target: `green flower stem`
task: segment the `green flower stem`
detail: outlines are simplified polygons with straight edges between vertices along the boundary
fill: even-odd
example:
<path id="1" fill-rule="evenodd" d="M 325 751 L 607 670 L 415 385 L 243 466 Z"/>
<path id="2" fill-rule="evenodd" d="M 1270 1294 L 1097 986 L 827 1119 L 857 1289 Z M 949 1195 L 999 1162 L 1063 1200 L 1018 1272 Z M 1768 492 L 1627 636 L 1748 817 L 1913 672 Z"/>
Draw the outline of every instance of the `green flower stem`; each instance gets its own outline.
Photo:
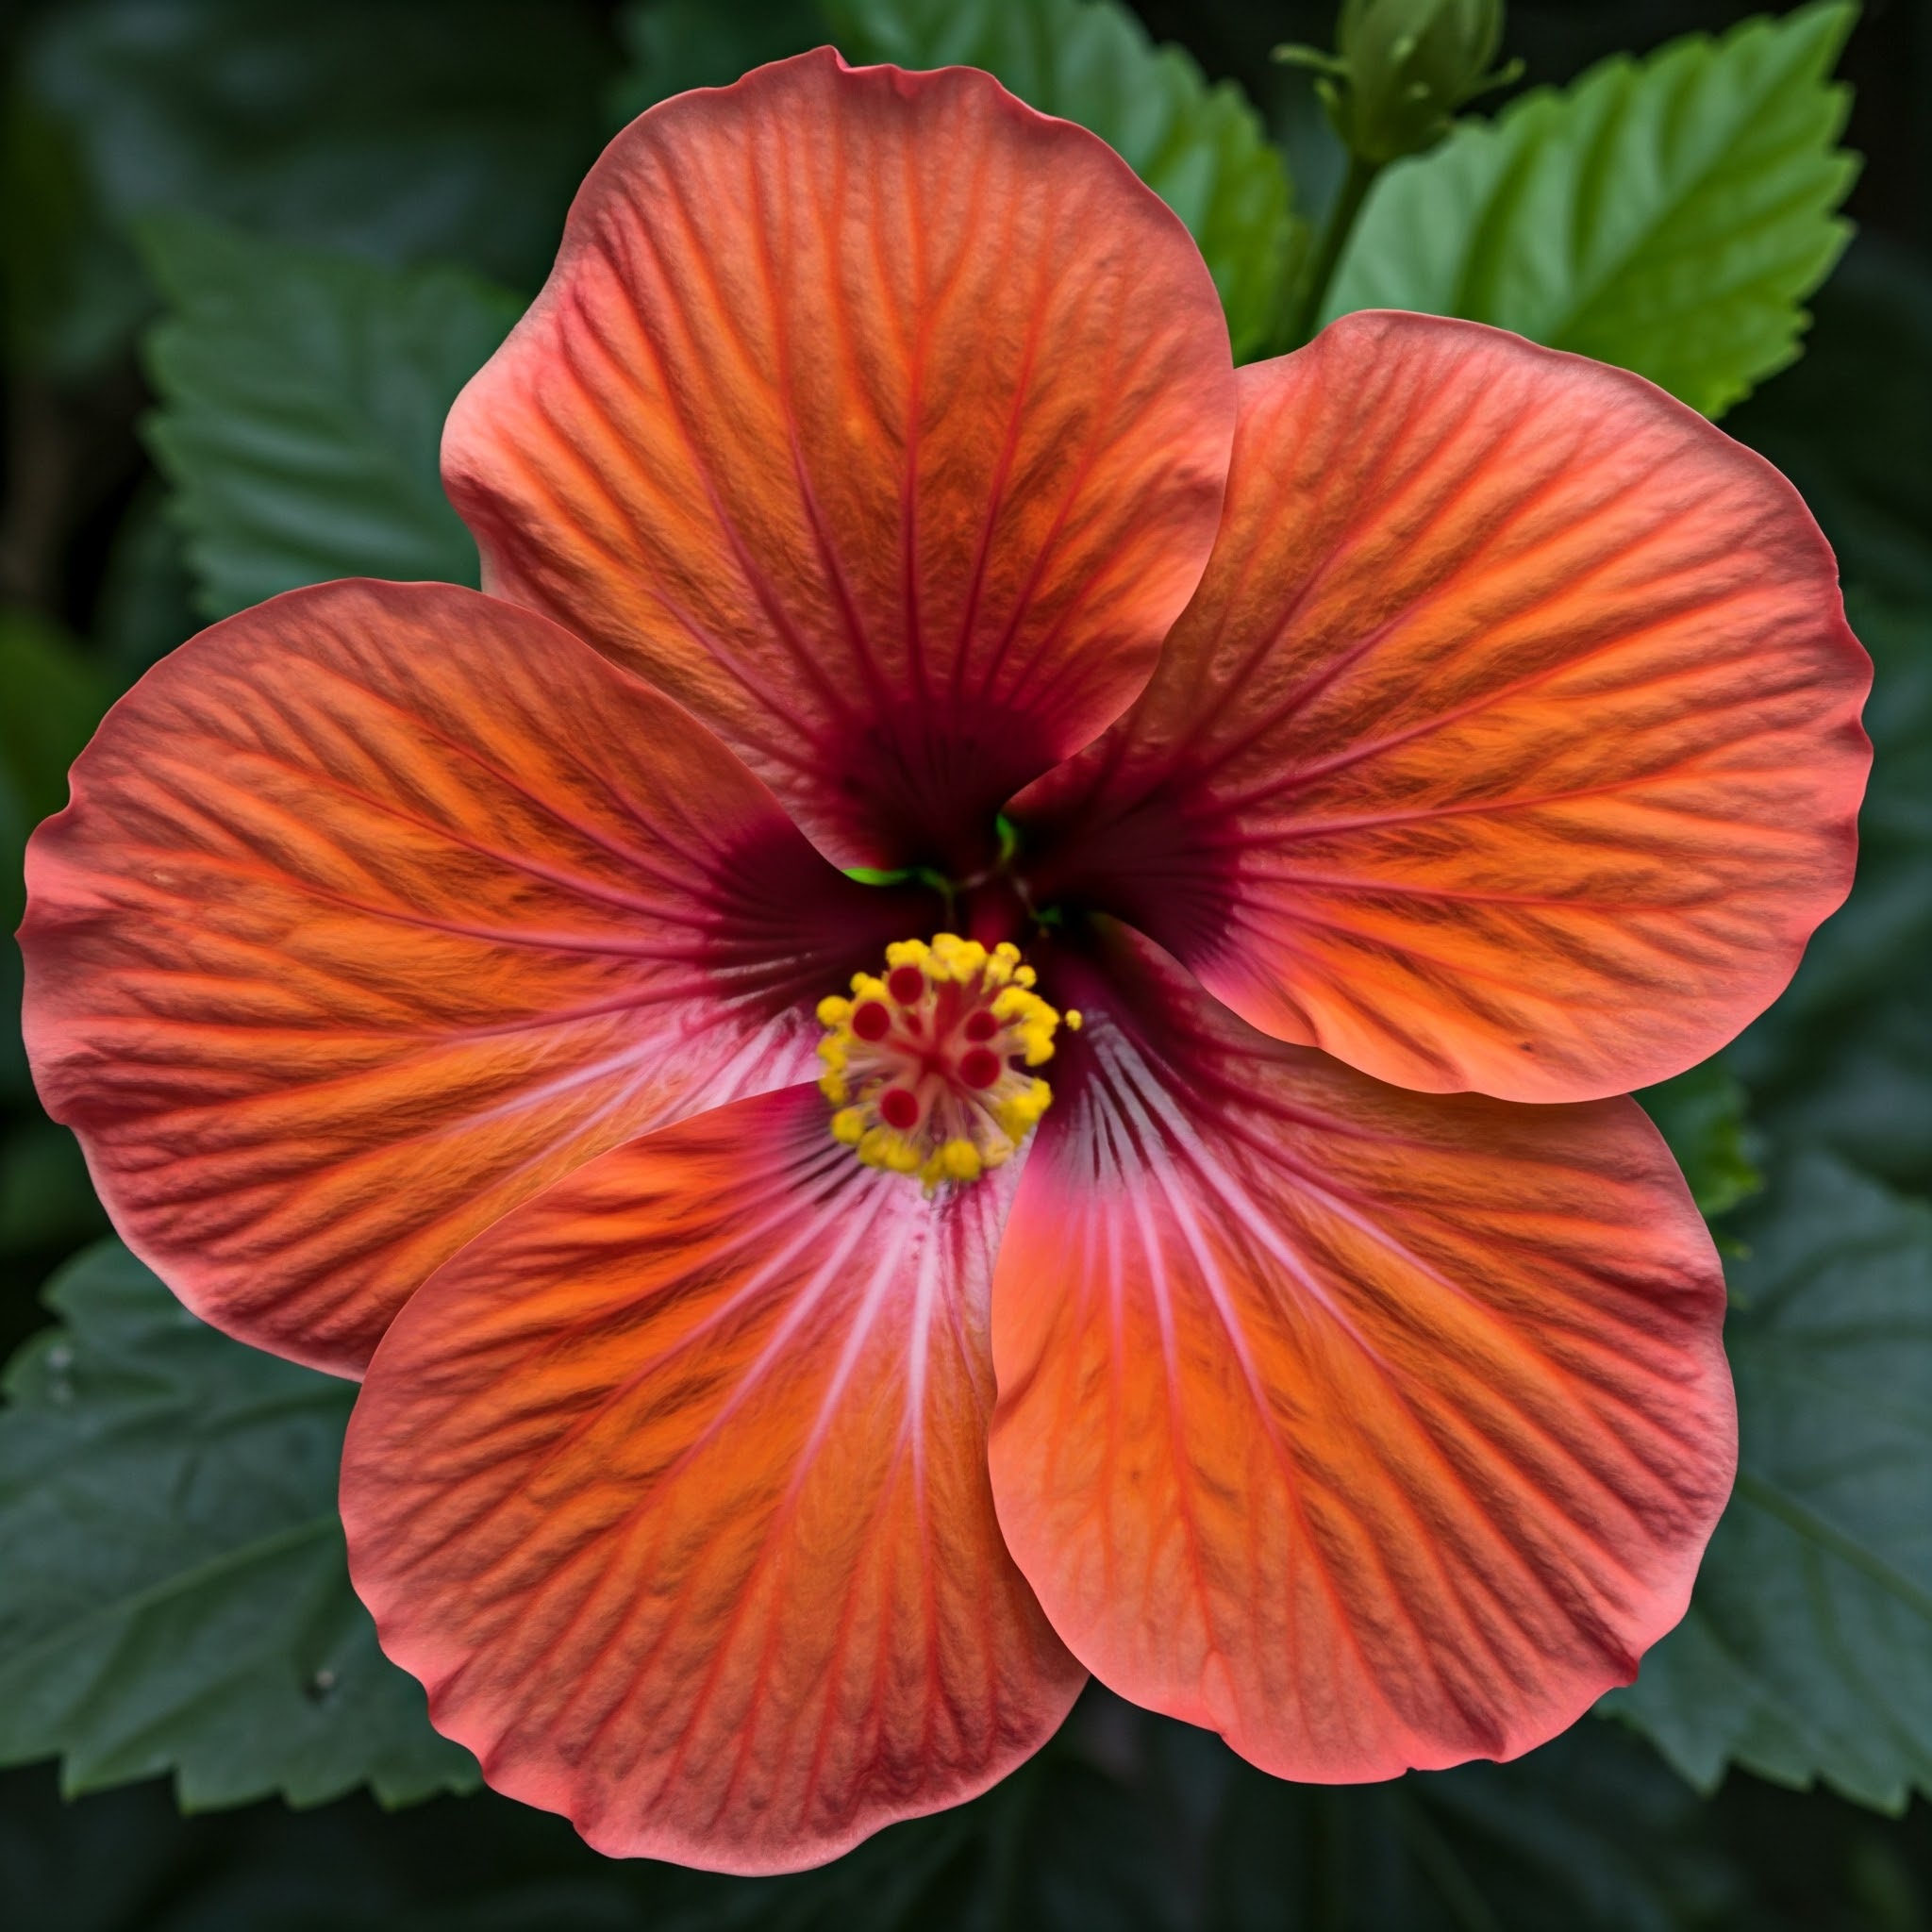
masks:
<path id="1" fill-rule="evenodd" d="M 1371 188 L 1383 164 L 1351 153 L 1347 174 L 1324 227 L 1320 246 L 1305 275 L 1298 282 L 1295 301 L 1274 349 L 1278 354 L 1300 347 L 1310 339 L 1325 295 Z"/>

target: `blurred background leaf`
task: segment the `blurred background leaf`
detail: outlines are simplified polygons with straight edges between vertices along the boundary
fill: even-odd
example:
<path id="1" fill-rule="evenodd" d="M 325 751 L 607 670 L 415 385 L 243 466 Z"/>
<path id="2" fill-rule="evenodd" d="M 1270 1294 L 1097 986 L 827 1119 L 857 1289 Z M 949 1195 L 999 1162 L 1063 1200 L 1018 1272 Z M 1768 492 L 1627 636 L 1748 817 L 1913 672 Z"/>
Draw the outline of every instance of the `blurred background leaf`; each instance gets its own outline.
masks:
<path id="1" fill-rule="evenodd" d="M 0 1764 L 58 1754 L 65 1790 L 77 1792 L 168 1772 L 186 1808 L 242 1803 L 274 1792 L 310 1805 L 366 1782 L 385 1803 L 475 1786 L 475 1762 L 430 1729 L 421 1688 L 380 1655 L 371 1620 L 350 1589 L 334 1491 L 353 1386 L 235 1343 L 197 1321 L 117 1241 L 92 1248 L 56 1277 L 45 1298 L 61 1324 L 38 1334 L 7 1369 L 0 1422 Z"/>
<path id="2" fill-rule="evenodd" d="M 1546 344 L 1632 368 L 1713 417 L 1793 358 L 1806 316 L 1798 304 L 1826 276 L 1850 231 L 1836 212 L 1857 173 L 1857 160 L 1835 148 L 1849 108 L 1848 91 L 1828 78 L 1856 13 L 1843 0 L 1824 0 L 1778 19 L 1745 22 L 1720 41 L 1689 36 L 1641 60 L 1616 56 L 1562 92 L 1536 91 L 1514 101 L 1492 122 L 1467 122 L 1439 151 L 1391 167 L 1374 190 L 1324 307 L 1324 320 L 1361 308 L 1407 308 L 1494 324 Z"/>
<path id="3" fill-rule="evenodd" d="M 1757 1167 L 1757 1138 L 1747 1124 L 1747 1091 L 1721 1058 L 1714 1058 L 1636 1096 L 1662 1133 L 1683 1171 L 1696 1206 L 1708 1221 L 1724 1216 L 1763 1185 Z"/>
<path id="4" fill-rule="evenodd" d="M 72 368 L 71 330 L 91 363 L 138 324 L 149 298 L 125 240 L 138 217 L 156 209 L 196 213 L 391 264 L 443 258 L 533 291 L 547 268 L 563 208 L 597 150 L 613 55 L 600 8 L 578 0 L 336 0 L 328 8 L 265 5 L 262 0 L 68 0 L 39 11 L 27 28 L 18 72 L 38 120 L 27 139 L 45 176 L 61 174 L 70 263 L 42 276 L 70 298 L 38 326 Z M 67 152 L 55 161 L 44 123 L 58 130 Z"/>
<path id="5" fill-rule="evenodd" d="M 174 487 L 172 509 L 183 531 L 200 614 L 218 618 L 300 585 L 348 575 L 478 583 L 476 546 L 442 492 L 438 463 L 442 423 L 458 391 L 499 343 L 524 307 L 518 299 L 458 270 L 388 268 L 271 242 L 189 217 L 154 218 L 142 228 L 142 248 L 168 311 L 146 336 L 146 366 L 162 405 L 144 428 L 158 467 Z"/>

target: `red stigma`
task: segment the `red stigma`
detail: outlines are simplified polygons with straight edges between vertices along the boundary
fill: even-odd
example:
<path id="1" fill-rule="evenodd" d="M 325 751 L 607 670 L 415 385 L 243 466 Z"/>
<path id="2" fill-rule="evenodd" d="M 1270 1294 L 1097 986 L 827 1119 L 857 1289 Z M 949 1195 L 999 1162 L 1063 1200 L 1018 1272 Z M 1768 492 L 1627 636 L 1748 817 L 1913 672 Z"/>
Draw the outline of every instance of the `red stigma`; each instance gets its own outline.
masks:
<path id="1" fill-rule="evenodd" d="M 885 1038 L 891 1027 L 891 1017 L 886 1006 L 876 1001 L 869 1001 L 859 1005 L 853 1013 L 851 1023 L 853 1033 L 864 1041 L 876 1041 Z"/>
<path id="2" fill-rule="evenodd" d="M 975 1046 L 967 1052 L 958 1062 L 959 1076 L 971 1089 L 983 1090 L 991 1087 L 999 1079 L 1003 1067 L 999 1057 L 985 1046 Z"/>
<path id="3" fill-rule="evenodd" d="M 991 1039 L 998 1028 L 999 1024 L 991 1011 L 981 1008 L 968 1016 L 963 1028 L 964 1037 L 971 1042 L 982 1043 Z"/>
<path id="4" fill-rule="evenodd" d="M 901 1132 L 909 1131 L 918 1122 L 920 1110 L 917 1100 L 912 1093 L 902 1088 L 892 1088 L 885 1091 L 878 1101 L 879 1115 L 888 1125 Z"/>
<path id="5" fill-rule="evenodd" d="M 891 997 L 902 1006 L 917 1005 L 926 990 L 926 976 L 915 966 L 902 966 L 893 970 L 888 976 L 887 985 Z"/>

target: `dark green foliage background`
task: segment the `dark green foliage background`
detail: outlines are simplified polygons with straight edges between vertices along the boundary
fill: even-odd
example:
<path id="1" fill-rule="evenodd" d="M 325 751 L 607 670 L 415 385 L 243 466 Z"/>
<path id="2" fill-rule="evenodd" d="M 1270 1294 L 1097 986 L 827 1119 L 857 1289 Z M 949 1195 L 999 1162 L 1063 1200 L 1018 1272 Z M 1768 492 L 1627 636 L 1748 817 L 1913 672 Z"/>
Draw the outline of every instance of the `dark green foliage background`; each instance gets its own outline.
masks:
<path id="1" fill-rule="evenodd" d="M 1719 1059 L 1648 1095 L 1727 1252 L 1742 1472 L 1687 1620 L 1597 1716 L 1523 1761 L 1332 1791 L 1274 1784 L 1202 1735 L 1091 1692 L 1041 1757 L 973 1807 L 893 1829 L 822 1873 L 747 1882 L 598 1859 L 559 1822 L 475 1790 L 475 1765 L 426 1729 L 417 1689 L 383 1660 L 343 1575 L 331 1494 L 349 1387 L 238 1348 L 189 1318 L 108 1235 L 72 1140 L 39 1113 L 13 1029 L 0 1027 L 0 1357 L 13 1353 L 0 1408 L 0 1926 L 7 1932 L 605 1932 L 764 1928 L 960 1932 L 1932 1932 L 1932 264 L 1926 224 L 1932 23 L 1915 0 L 1873 0 L 1861 21 L 1812 8 L 1720 43 L 1580 74 L 1693 29 L 1723 35 L 1755 9 L 1735 0 L 1523 0 L 1504 43 L 1527 68 L 1514 99 L 1377 186 L 1329 303 L 1442 306 L 1641 368 L 1790 474 L 1839 548 L 1854 623 L 1879 667 L 1869 724 L 1878 751 L 1857 890 L 1778 1006 Z M 0 15 L 0 909 L 19 917 L 17 853 L 107 703 L 201 623 L 291 585 L 342 573 L 473 578 L 475 553 L 434 481 L 442 412 L 541 279 L 575 181 L 625 114 L 836 33 L 855 57 L 972 60 L 1111 139 L 1188 220 L 1216 273 L 1240 356 L 1265 354 L 1341 167 L 1304 78 L 1267 59 L 1276 41 L 1327 41 L 1329 9 L 1288 0 L 1141 0 L 1140 18 L 1062 0 L 18 0 Z M 1590 213 L 1636 152 L 1673 154 L 1608 259 Z"/>

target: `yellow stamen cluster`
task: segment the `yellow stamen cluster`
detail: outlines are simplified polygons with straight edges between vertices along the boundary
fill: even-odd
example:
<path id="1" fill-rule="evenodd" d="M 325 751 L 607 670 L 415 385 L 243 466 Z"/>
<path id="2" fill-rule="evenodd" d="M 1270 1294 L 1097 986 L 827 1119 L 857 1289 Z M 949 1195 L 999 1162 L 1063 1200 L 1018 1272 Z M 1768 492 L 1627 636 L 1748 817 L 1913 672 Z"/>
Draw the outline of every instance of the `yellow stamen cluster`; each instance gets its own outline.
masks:
<path id="1" fill-rule="evenodd" d="M 928 942 L 912 939 L 888 946 L 884 974 L 855 974 L 849 996 L 830 995 L 817 1008 L 825 1035 L 818 1049 L 826 1068 L 819 1086 L 833 1108 L 830 1132 L 868 1165 L 919 1178 L 930 1194 L 942 1183 L 967 1184 L 1009 1159 L 1051 1103 L 1051 1088 L 1030 1071 L 1051 1059 L 1058 1027 L 1078 1028 L 1079 1013 L 1060 1014 L 1035 991 L 1036 974 L 1009 941 L 993 947 L 943 932 Z"/>

